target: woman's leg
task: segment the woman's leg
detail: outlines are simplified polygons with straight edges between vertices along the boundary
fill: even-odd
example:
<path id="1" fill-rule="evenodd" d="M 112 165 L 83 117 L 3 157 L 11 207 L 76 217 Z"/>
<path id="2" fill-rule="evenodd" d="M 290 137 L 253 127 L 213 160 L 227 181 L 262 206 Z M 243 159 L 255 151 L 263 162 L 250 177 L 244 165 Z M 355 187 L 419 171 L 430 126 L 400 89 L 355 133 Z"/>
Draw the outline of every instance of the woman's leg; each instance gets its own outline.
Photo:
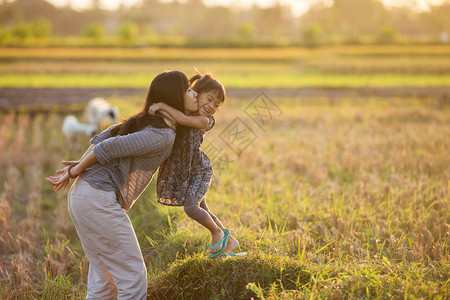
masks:
<path id="1" fill-rule="evenodd" d="M 68 208 L 69 214 L 74 225 L 83 247 L 90 263 L 89 266 L 87 293 L 87 299 L 97 298 L 104 299 L 117 299 L 117 289 L 114 283 L 114 281 L 111 275 L 107 270 L 102 263 L 97 263 L 97 260 L 88 252 L 90 242 L 85 233 L 83 224 L 79 223 L 73 209 L 77 210 L 78 200 L 83 195 L 88 192 L 84 183 L 77 182 L 83 180 L 78 178 L 69 191 L 68 198 Z"/>
<path id="2" fill-rule="evenodd" d="M 69 196 L 69 210 L 90 265 L 88 280 L 88 292 L 87 299 L 114 299 L 117 294 L 119 299 L 146 299 L 147 289 L 146 267 L 133 229 L 130 220 L 116 200 L 115 193 L 100 191 L 93 188 L 86 182 L 81 180 L 79 184 Z"/>

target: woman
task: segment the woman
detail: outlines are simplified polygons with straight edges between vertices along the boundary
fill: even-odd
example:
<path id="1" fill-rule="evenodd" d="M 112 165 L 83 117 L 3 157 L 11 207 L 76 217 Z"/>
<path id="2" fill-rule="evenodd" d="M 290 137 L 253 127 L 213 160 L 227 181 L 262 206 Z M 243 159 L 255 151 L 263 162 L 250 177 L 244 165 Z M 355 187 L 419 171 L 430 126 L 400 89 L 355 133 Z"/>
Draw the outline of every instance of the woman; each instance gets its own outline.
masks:
<path id="1" fill-rule="evenodd" d="M 92 139 L 92 143 L 79 162 L 67 163 L 69 166 L 57 171 L 58 177 L 47 177 L 46 180 L 54 186 L 55 191 L 65 188 L 71 178 L 78 177 L 70 189 L 68 197 L 68 209 L 87 257 L 90 262 L 88 277 L 87 299 L 146 299 L 147 289 L 146 268 L 133 227 L 126 213 L 148 185 L 160 164 L 170 155 L 175 137 L 173 120 L 152 116 L 147 113 L 150 106 L 156 101 L 168 104 L 183 112 L 193 112 L 197 110 L 197 93 L 190 88 L 186 75 L 178 71 L 160 73 L 151 83 L 142 111 L 119 124 L 111 127 Z"/>

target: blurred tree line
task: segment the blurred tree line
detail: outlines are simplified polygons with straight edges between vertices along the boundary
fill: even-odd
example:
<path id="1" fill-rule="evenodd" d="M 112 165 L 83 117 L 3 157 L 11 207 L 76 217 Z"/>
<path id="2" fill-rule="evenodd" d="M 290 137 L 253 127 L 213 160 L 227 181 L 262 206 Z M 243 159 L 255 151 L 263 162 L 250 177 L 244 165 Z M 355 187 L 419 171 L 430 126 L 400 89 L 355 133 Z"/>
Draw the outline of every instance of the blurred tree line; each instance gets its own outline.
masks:
<path id="1" fill-rule="evenodd" d="M 79 12 L 69 7 L 58 8 L 43 0 L 20 0 L 10 1 L 0 0 L 0 44 L 7 45 L 34 44 L 48 44 L 49 37 L 82 37 L 87 45 L 110 45 L 133 46 L 157 44 L 204 46 L 303 45 L 312 47 L 324 44 L 394 43 L 415 42 L 447 42 L 450 31 L 450 0 L 435 6 L 425 12 L 416 12 L 406 6 L 388 9 L 378 0 L 336 0 L 332 1 L 314 0 L 308 12 L 300 17 L 294 17 L 289 8 L 277 2 L 274 6 L 266 8 L 254 7 L 247 9 L 240 9 L 218 6 L 206 6 L 202 0 L 171 1 L 143 0 L 134 7 L 121 6 L 115 11 L 102 10 L 99 5 L 99 0 L 92 0 L 91 8 Z"/>

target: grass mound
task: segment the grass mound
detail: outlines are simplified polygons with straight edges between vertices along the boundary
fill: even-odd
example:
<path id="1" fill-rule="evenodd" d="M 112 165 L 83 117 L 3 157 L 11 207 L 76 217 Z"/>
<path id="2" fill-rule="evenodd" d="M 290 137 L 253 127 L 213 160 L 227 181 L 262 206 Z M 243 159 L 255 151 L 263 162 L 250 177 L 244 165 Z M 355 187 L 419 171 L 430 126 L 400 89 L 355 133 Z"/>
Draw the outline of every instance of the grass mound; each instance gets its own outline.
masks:
<path id="1" fill-rule="evenodd" d="M 296 290 L 310 281 L 311 275 L 299 262 L 290 259 L 264 255 L 250 255 L 243 257 L 224 259 L 211 259 L 201 253 L 193 256 L 174 262 L 167 271 L 149 280 L 149 292 L 148 299 L 248 299 L 262 293 L 266 293 L 270 290 L 277 289 L 281 291 Z"/>

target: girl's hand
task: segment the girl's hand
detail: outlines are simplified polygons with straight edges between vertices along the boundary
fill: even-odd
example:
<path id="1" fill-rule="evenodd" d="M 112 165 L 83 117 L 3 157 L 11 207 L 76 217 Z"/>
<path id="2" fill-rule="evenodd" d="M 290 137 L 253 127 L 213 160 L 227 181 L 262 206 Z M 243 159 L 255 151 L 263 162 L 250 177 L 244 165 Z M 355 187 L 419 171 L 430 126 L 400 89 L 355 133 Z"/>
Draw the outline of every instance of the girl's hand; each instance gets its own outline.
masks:
<path id="1" fill-rule="evenodd" d="M 159 105 L 159 103 L 155 103 L 151 105 L 148 111 L 149 114 L 153 116 L 155 116 L 156 112 L 160 110 L 161 109 Z"/>

